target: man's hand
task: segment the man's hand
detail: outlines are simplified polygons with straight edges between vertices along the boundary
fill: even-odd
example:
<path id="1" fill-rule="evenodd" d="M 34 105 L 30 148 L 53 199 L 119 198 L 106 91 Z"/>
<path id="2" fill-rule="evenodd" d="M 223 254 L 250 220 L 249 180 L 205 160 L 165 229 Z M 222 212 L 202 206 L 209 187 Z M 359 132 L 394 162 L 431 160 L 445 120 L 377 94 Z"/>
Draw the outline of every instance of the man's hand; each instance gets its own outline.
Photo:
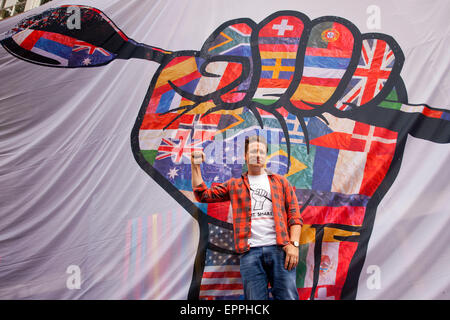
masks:
<path id="1" fill-rule="evenodd" d="M 193 151 L 191 154 L 191 164 L 194 165 L 199 165 L 203 162 L 205 161 L 205 155 L 203 151 Z"/>
<path id="2" fill-rule="evenodd" d="M 284 264 L 285 269 L 289 270 L 289 271 L 296 267 L 298 263 L 299 252 L 299 248 L 295 247 L 293 244 L 289 243 L 289 244 L 284 246 L 283 249 L 286 253 L 285 266 Z"/>
<path id="3" fill-rule="evenodd" d="M 205 159 L 205 155 L 203 151 L 193 151 L 191 154 L 191 161 L 192 181 L 192 187 L 193 189 L 203 183 L 203 179 L 202 178 L 200 165 Z"/>

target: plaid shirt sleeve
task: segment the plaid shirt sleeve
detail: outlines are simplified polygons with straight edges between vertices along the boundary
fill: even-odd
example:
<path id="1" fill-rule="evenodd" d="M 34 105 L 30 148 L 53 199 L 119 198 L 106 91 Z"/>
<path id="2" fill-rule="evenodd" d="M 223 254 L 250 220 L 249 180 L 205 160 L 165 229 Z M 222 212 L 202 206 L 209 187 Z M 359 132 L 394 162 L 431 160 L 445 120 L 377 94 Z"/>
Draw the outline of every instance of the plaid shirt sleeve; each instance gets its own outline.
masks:
<path id="1" fill-rule="evenodd" d="M 230 200 L 229 185 L 229 181 L 216 185 L 210 188 L 209 189 L 203 181 L 199 186 L 198 186 L 193 189 L 194 196 L 197 201 L 203 203 L 208 203 L 228 201 Z"/>
<path id="2" fill-rule="evenodd" d="M 300 213 L 298 202 L 294 189 L 290 184 L 284 176 L 282 179 L 284 185 L 284 189 L 286 194 L 285 199 L 285 205 L 287 216 L 287 222 L 289 227 L 293 225 L 303 225 L 303 219 Z"/>

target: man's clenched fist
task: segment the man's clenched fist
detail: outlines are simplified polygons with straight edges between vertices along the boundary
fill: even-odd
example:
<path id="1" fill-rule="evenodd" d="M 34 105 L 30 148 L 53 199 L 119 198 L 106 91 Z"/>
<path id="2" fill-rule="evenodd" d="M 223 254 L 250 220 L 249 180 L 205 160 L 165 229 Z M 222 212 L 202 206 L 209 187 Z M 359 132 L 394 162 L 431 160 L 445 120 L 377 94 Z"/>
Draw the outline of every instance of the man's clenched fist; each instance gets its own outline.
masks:
<path id="1" fill-rule="evenodd" d="M 191 164 L 195 165 L 198 164 L 198 165 L 205 161 L 205 155 L 203 151 L 193 151 L 191 154 Z"/>

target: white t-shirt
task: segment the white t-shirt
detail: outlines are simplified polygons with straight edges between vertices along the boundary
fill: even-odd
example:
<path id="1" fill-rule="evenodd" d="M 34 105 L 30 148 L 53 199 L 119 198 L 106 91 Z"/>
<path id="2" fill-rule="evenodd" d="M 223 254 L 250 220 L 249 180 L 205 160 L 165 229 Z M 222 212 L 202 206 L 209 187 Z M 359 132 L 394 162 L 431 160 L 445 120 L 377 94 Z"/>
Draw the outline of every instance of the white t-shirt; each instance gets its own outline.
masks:
<path id="1" fill-rule="evenodd" d="M 251 204 L 251 210 L 252 214 L 251 221 L 251 235 L 248 242 L 251 247 L 255 247 L 271 245 L 276 245 L 276 239 L 275 224 L 273 216 L 271 192 L 270 185 L 267 173 L 262 174 L 257 176 L 248 175 L 250 188 Z"/>

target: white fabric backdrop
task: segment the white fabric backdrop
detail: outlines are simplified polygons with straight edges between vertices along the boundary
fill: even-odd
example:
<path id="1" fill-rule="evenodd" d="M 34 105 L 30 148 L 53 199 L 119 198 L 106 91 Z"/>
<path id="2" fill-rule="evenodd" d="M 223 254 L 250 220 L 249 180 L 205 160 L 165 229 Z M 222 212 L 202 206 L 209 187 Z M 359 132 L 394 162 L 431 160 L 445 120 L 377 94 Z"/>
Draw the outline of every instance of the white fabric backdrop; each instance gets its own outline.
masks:
<path id="1" fill-rule="evenodd" d="M 152 77 L 158 67 L 156 63 L 143 60 L 117 60 L 104 67 L 88 69 L 53 69 L 31 64 L 15 58 L 0 47 L 0 299 L 186 299 L 192 278 L 194 259 L 198 244 L 198 226 L 194 219 L 137 165 L 130 148 L 130 133 Z M 312 19 L 327 15 L 336 15 L 352 21 L 362 32 L 380 32 L 393 36 L 400 45 L 406 58 L 401 74 L 407 88 L 409 101 L 450 110 L 450 58 L 448 54 L 450 2 L 446 1 L 331 1 L 150 1 L 73 0 L 55 1 L 26 13 L 30 15 L 61 4 L 81 4 L 96 7 L 104 12 L 131 38 L 150 45 L 171 50 L 199 50 L 205 40 L 222 22 L 241 17 L 248 17 L 258 22 L 275 11 L 287 9 L 303 12 Z M 448 199 L 450 195 L 448 161 L 450 157 L 450 146 L 409 137 L 399 175 L 379 206 L 358 288 L 357 299 L 450 299 L 450 247 Z M 146 225 L 149 233 L 144 239 L 155 254 L 150 259 L 126 268 L 131 245 L 129 235 L 133 227 Z M 374 4 L 380 8 L 381 30 L 367 29 L 367 8 Z M 153 275 L 150 282 L 136 291 L 136 285 L 147 280 L 132 276 L 131 268 Z M 0 22 L 0 34 L 9 30 L 24 16 L 18 16 Z M 81 286 L 75 286 L 69 266 L 79 266 Z M 373 276 L 378 276 L 379 286 L 373 286 Z M 169 260 L 171 265 L 161 265 L 162 260 Z"/>

